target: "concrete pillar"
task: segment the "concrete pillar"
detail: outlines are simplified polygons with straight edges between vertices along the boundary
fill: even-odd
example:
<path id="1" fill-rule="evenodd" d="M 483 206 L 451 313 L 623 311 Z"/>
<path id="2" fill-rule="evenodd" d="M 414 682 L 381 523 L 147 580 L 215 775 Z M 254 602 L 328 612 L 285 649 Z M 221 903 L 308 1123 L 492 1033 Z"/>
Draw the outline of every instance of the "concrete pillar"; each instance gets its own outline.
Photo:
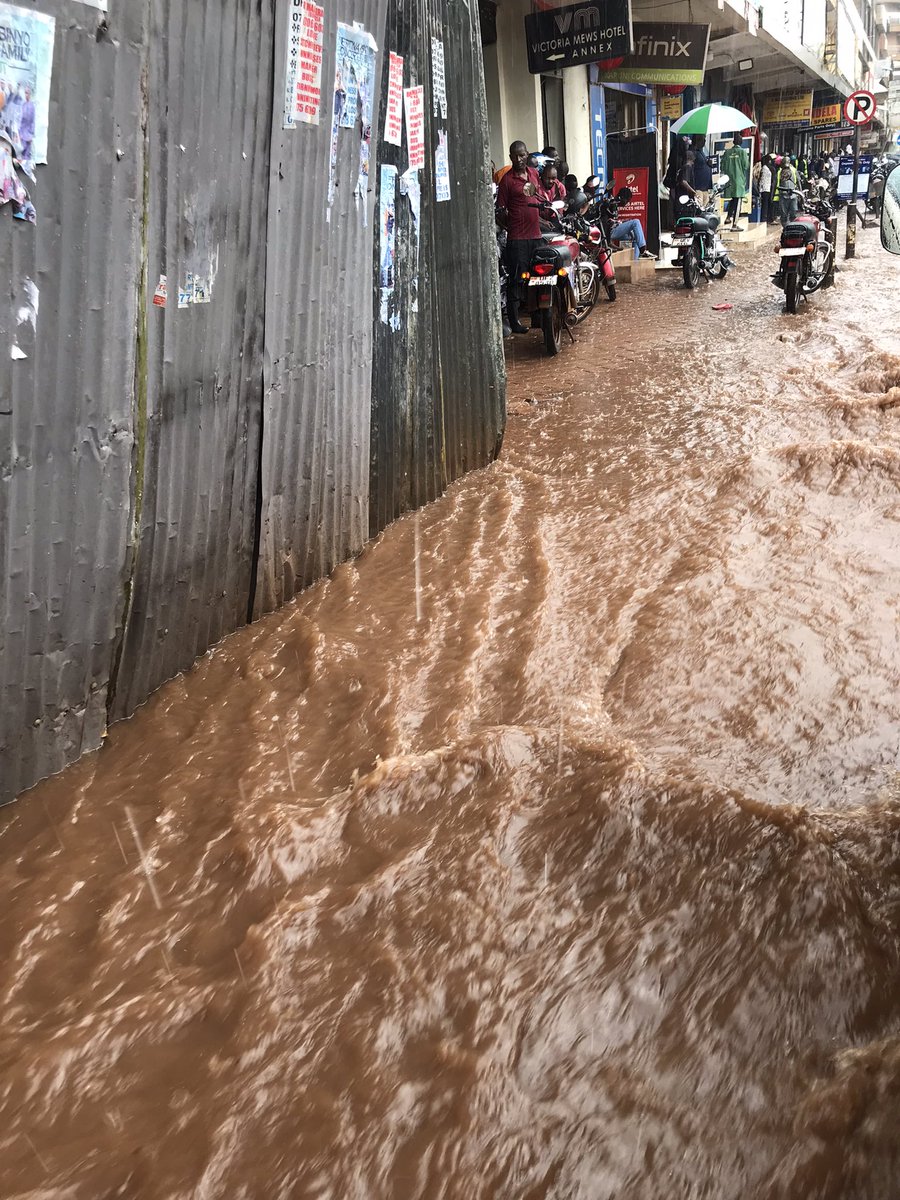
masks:
<path id="1" fill-rule="evenodd" d="M 508 160 L 508 146 L 515 140 L 523 140 L 530 149 L 539 150 L 543 147 L 543 119 L 539 76 L 530 75 L 528 68 L 524 24 L 524 16 L 531 11 L 531 0 L 509 0 L 498 7 L 496 56 L 500 103 L 500 138 L 503 148 L 503 162 Z"/>
<path id="2" fill-rule="evenodd" d="M 566 151 L 570 170 L 582 183 L 592 172 L 592 137 L 589 95 L 589 74 L 586 66 L 567 69 L 563 73 L 566 138 Z"/>

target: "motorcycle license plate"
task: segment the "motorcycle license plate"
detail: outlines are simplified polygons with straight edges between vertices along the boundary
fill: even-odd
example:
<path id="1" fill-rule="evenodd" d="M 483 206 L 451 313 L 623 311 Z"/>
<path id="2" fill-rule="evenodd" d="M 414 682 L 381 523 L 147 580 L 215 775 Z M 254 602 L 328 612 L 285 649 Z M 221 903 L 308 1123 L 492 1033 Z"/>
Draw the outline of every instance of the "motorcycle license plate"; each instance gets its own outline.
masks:
<path id="1" fill-rule="evenodd" d="M 557 276 L 537 276 L 530 279 L 528 285 L 529 287 L 544 286 L 557 286 Z"/>
<path id="2" fill-rule="evenodd" d="M 797 248 L 780 249 L 780 257 L 797 257 L 802 256 L 805 252 L 805 247 Z"/>
<path id="3" fill-rule="evenodd" d="M 693 238 L 692 236 L 682 236 L 678 237 L 673 237 L 671 240 L 671 246 L 688 246 L 692 244 Z"/>

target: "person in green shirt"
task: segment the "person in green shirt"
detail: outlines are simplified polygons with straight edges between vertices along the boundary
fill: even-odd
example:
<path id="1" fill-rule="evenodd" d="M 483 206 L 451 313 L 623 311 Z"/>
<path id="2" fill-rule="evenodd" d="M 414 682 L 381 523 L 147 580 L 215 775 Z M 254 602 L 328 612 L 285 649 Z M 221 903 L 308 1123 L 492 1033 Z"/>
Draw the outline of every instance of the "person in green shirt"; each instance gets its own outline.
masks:
<path id="1" fill-rule="evenodd" d="M 721 158 L 721 171 L 729 177 L 723 193 L 728 202 L 726 214 L 726 222 L 730 221 L 732 230 L 740 231 L 737 223 L 741 201 L 748 191 L 749 175 L 749 151 L 742 146 L 740 131 L 733 134 L 733 145 L 724 152 Z"/>

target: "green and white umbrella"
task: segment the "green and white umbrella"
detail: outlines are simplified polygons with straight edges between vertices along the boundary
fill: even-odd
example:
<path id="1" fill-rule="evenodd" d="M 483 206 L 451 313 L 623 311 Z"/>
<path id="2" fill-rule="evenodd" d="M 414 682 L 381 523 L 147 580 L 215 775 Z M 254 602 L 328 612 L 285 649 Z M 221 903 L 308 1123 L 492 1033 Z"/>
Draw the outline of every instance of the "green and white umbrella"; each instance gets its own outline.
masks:
<path id="1" fill-rule="evenodd" d="M 712 103 L 692 109 L 671 124 L 670 131 L 677 134 L 688 135 L 705 135 L 740 131 L 756 126 L 756 122 L 740 111 L 730 106 Z"/>

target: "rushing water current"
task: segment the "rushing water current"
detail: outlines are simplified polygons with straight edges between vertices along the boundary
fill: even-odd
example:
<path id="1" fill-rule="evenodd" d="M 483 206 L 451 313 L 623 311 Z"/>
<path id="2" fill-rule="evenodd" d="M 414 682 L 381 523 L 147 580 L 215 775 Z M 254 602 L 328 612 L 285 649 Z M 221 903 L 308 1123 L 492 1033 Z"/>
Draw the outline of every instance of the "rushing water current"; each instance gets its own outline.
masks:
<path id="1" fill-rule="evenodd" d="M 900 1193 L 900 622 L 900 267 L 868 232 L 834 289 L 787 318 L 769 281 L 771 250 L 738 250 L 739 272 L 687 294 L 673 275 L 601 307 L 554 362 L 529 338 L 510 346 L 510 425 L 501 461 L 391 528 L 359 558 L 280 613 L 234 636 L 110 735 L 104 751 L 29 793 L 0 817 L 0 1197 L 27 1200 L 895 1200 Z"/>

